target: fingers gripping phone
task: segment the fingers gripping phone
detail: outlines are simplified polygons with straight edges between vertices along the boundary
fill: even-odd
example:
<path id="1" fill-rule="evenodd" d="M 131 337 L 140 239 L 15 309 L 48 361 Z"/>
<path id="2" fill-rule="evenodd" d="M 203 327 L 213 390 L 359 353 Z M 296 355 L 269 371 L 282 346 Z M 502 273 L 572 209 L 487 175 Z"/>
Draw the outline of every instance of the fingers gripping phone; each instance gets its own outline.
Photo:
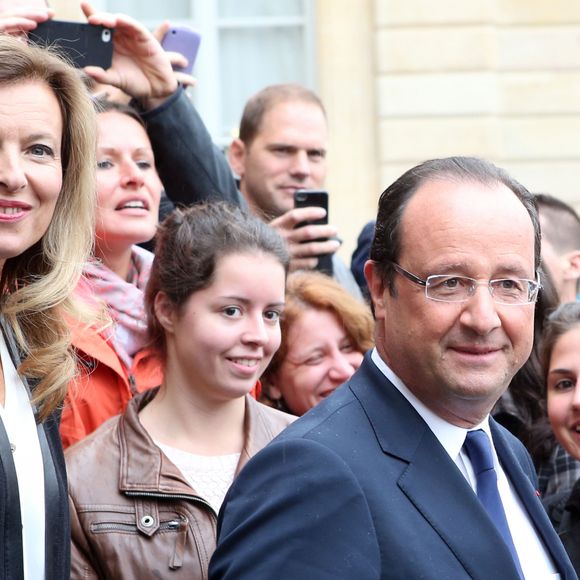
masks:
<path id="1" fill-rule="evenodd" d="M 294 192 L 294 208 L 305 207 L 322 207 L 326 212 L 325 216 L 316 220 L 298 223 L 294 228 L 299 228 L 309 224 L 322 225 L 328 224 L 328 192 L 323 190 L 310 190 L 305 189 Z M 315 269 L 332 277 L 333 271 L 332 254 L 317 255 L 318 263 Z M 327 241 L 326 237 L 320 239 L 305 241 L 301 243 L 307 243 L 311 241 Z"/>
<path id="2" fill-rule="evenodd" d="M 50 20 L 38 24 L 37 28 L 29 32 L 29 40 L 41 46 L 55 47 L 62 53 L 78 68 L 91 65 L 98 66 L 106 69 L 111 66 L 113 50 L 113 30 L 99 25 L 93 25 L 86 23 L 67 21 Z"/>
<path id="3" fill-rule="evenodd" d="M 187 58 L 188 63 L 187 67 L 182 67 L 172 66 L 176 72 L 183 72 L 191 75 L 198 51 L 201 40 L 201 35 L 192 28 L 184 26 L 177 26 L 171 28 L 165 35 L 161 43 L 165 51 L 172 52 L 176 52 L 181 54 Z"/>

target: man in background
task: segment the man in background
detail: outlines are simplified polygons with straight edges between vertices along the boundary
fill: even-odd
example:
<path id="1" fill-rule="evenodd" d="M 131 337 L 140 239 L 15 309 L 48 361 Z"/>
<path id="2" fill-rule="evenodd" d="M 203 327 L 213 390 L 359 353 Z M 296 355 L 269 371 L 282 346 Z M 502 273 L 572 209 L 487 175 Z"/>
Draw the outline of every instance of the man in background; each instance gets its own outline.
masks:
<path id="1" fill-rule="evenodd" d="M 327 152 L 328 134 L 326 114 L 322 102 L 314 92 L 295 84 L 280 84 L 266 87 L 250 98 L 246 104 L 240 124 L 239 137 L 233 141 L 228 152 L 231 167 L 238 176 L 240 191 L 252 210 L 262 217 L 284 237 L 289 245 L 291 254 L 291 269 L 311 269 L 316 267 L 318 260 L 315 256 L 323 254 L 333 254 L 333 269 L 335 279 L 354 295 L 360 298 L 361 293 L 350 271 L 335 253 L 340 248 L 336 229 L 328 224 L 295 228 L 298 224 L 324 217 L 326 211 L 315 207 L 294 209 L 294 193 L 301 189 L 324 189 L 327 171 Z"/>
<path id="2" fill-rule="evenodd" d="M 536 194 L 535 197 L 538 209 L 542 233 L 542 260 L 552 278 L 561 303 L 572 302 L 578 300 L 578 285 L 580 277 L 580 218 L 573 208 L 561 200 L 549 194 Z"/>

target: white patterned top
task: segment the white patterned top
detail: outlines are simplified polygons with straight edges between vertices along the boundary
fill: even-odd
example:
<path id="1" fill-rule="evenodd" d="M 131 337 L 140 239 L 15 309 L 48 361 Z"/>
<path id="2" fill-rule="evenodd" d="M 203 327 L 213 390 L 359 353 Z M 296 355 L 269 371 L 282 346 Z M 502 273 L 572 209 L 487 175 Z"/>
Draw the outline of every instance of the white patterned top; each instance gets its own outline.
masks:
<path id="1" fill-rule="evenodd" d="M 207 456 L 190 453 L 155 441 L 155 443 L 170 460 L 182 473 L 197 494 L 207 501 L 217 514 L 227 492 L 233 481 L 236 469 L 239 462 L 240 453 L 217 456 Z"/>
<path id="2" fill-rule="evenodd" d="M 0 416 L 11 444 L 18 483 L 22 524 L 24 579 L 29 580 L 39 580 L 45 578 L 45 515 L 43 459 L 35 420 L 28 393 L 12 361 L 3 336 L 0 331 L 0 354 L 5 386 L 5 403 L 3 408 L 0 404 Z"/>

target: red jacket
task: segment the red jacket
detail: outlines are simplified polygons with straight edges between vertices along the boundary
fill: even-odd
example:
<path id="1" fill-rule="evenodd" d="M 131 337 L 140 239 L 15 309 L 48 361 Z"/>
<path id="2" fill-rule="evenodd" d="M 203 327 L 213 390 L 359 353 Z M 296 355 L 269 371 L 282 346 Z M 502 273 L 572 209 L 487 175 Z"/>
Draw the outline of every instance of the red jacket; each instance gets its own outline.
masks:
<path id="1" fill-rule="evenodd" d="M 64 449 L 91 433 L 106 420 L 125 411 L 126 406 L 135 394 L 160 385 L 163 379 L 162 364 L 157 355 L 151 351 L 145 350 L 137 353 L 129 373 L 125 369 L 121 361 L 110 343 L 102 333 L 79 324 L 71 324 L 72 344 L 76 351 L 79 359 L 79 374 L 71 383 L 64 405 L 60 429 L 61 437 Z"/>

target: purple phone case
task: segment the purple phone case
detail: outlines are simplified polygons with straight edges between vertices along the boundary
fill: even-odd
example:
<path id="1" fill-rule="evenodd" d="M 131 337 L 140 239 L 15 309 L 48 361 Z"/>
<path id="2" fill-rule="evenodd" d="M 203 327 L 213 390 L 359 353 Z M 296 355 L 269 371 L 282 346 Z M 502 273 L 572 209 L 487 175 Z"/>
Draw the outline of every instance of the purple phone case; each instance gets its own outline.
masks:
<path id="1" fill-rule="evenodd" d="M 192 73 L 193 68 L 198 51 L 201 39 L 200 34 L 196 31 L 189 27 L 183 26 L 175 26 L 170 29 L 164 37 L 161 44 L 165 51 L 182 53 L 188 60 L 188 66 L 184 68 L 182 67 L 173 67 L 176 72 L 184 72 L 188 74 Z"/>

